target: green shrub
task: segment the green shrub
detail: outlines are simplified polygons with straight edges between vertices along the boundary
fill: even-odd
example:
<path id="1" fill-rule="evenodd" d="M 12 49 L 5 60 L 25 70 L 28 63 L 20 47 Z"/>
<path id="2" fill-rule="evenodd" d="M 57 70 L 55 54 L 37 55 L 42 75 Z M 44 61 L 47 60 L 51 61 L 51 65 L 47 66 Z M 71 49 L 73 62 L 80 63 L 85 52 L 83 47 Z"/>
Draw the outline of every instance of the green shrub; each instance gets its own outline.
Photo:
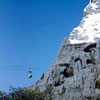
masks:
<path id="1" fill-rule="evenodd" d="M 59 94 L 62 95 L 66 92 L 66 88 L 64 87 L 63 86 L 62 90 L 63 91 Z"/>
<path id="2" fill-rule="evenodd" d="M 74 74 L 74 70 L 75 69 L 71 68 L 68 74 L 69 77 L 72 77 Z"/>
<path id="3" fill-rule="evenodd" d="M 44 74 L 43 72 L 41 79 L 42 81 L 44 78 Z"/>
<path id="4" fill-rule="evenodd" d="M 11 87 L 9 93 L 7 94 L 3 92 L 0 92 L 0 100 L 53 100 L 52 97 L 52 88 L 48 88 L 43 92 L 41 92 L 37 89 L 33 91 L 29 90 L 29 89 L 15 88 Z"/>
<path id="5" fill-rule="evenodd" d="M 100 80 L 97 80 L 95 86 L 95 88 L 100 89 Z"/>

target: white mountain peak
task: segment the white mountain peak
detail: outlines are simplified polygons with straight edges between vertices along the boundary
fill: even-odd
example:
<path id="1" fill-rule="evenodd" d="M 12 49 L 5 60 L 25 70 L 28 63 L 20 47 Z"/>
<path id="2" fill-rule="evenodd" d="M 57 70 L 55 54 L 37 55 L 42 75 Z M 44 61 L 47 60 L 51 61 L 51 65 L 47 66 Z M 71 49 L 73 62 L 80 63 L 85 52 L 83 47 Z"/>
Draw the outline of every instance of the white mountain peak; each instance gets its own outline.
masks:
<path id="1" fill-rule="evenodd" d="M 81 22 L 79 26 L 75 28 L 74 28 L 69 37 L 69 39 L 68 39 L 71 44 L 76 43 L 92 42 L 96 42 L 99 38 L 100 40 L 100 0 L 90 0 L 90 2 L 84 10 L 84 17 L 83 17 Z"/>

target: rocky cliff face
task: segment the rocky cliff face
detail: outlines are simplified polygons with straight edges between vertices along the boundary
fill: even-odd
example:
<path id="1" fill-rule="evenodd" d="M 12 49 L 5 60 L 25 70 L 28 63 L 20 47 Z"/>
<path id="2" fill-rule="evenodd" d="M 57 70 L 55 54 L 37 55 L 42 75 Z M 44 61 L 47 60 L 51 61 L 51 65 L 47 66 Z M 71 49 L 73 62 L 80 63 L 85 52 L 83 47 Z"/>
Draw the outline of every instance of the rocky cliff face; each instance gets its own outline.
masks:
<path id="1" fill-rule="evenodd" d="M 37 89 L 41 92 L 45 91 L 48 88 L 52 88 L 52 94 L 53 100 L 100 100 L 100 38 L 99 40 L 100 36 L 100 11 L 99 13 L 100 7 L 100 0 L 91 0 L 91 1 L 84 11 L 84 18 L 83 18 L 81 23 L 78 27 L 73 30 L 69 38 L 65 38 L 62 44 L 59 52 L 54 63 L 50 68 L 46 74 L 36 83 L 36 85 L 30 87 L 31 90 Z"/>

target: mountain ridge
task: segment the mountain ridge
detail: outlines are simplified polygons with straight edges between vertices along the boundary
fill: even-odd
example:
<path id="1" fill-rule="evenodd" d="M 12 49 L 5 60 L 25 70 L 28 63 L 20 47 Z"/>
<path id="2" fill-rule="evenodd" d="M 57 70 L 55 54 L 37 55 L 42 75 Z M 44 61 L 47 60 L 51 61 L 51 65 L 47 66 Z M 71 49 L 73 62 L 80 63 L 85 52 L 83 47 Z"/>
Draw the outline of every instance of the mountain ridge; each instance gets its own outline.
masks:
<path id="1" fill-rule="evenodd" d="M 84 10 L 84 17 L 82 19 L 82 21 L 81 21 L 79 26 L 75 28 L 74 28 L 69 37 L 69 41 L 71 44 L 76 43 L 81 43 L 88 42 L 86 43 L 91 42 L 96 42 L 99 38 L 100 40 L 100 27 L 99 29 L 100 23 L 100 1 L 98 0 L 92 0 L 92 1 L 90 0 L 90 2 Z"/>
<path id="2" fill-rule="evenodd" d="M 73 30 L 69 38 L 65 38 L 63 42 L 57 55 L 54 63 L 49 69 L 35 85 L 29 87 L 28 89 L 33 91 L 36 90 L 40 91 L 41 92 L 46 91 L 48 88 L 53 91 L 51 92 L 50 97 L 52 97 L 52 99 L 47 99 L 50 100 L 100 100 L 100 30 L 99 25 L 100 27 L 100 20 L 99 22 L 100 17 L 100 13 L 99 12 L 100 8 L 97 9 L 95 5 L 97 5 L 99 8 L 100 2 L 100 0 L 90 0 L 90 2 L 88 6 L 84 9 L 84 17 L 81 22 L 79 26 Z"/>

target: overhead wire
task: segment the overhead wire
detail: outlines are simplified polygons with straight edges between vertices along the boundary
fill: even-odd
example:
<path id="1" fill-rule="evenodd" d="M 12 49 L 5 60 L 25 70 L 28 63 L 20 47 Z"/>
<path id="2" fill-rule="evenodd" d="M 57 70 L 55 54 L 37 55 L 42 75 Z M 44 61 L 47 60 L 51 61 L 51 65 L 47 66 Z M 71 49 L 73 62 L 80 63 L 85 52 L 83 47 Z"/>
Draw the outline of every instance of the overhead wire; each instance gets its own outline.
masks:
<path id="1" fill-rule="evenodd" d="M 34 64 L 25 64 L 23 65 L 13 65 L 1 66 L 0 64 L 0 69 L 5 70 L 5 69 L 8 70 L 8 69 L 11 70 L 28 70 L 30 66 L 32 70 L 38 70 L 47 69 L 53 64 L 36 64 L 38 65 Z"/>

